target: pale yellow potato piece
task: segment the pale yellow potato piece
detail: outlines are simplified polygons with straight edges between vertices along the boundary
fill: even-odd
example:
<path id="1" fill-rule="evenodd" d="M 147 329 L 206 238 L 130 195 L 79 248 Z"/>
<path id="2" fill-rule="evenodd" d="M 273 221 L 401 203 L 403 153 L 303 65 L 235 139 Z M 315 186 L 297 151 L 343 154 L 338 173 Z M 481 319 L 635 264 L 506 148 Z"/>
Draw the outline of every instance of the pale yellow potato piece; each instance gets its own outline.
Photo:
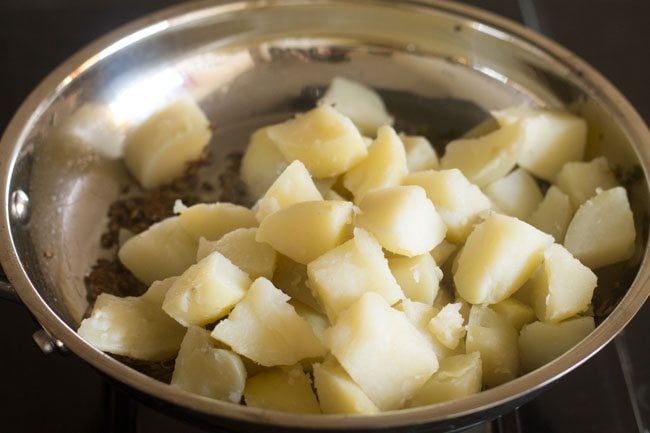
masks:
<path id="1" fill-rule="evenodd" d="M 193 264 L 197 248 L 197 241 L 182 228 L 179 217 L 171 217 L 149 227 L 147 230 L 132 237 L 124 243 L 117 253 L 121 263 L 143 283 L 150 285 L 155 281 L 179 275 L 186 269 Z"/>
<path id="2" fill-rule="evenodd" d="M 408 172 L 406 157 L 403 143 L 391 126 L 382 126 L 377 132 L 377 137 L 368 149 L 368 156 L 361 162 L 348 171 L 343 178 L 343 186 L 353 193 L 355 202 L 360 202 L 369 191 L 399 185 Z"/>
<path id="3" fill-rule="evenodd" d="M 458 249 L 458 245 L 447 241 L 448 240 L 444 240 L 434 248 L 430 253 L 436 264 L 440 267 L 444 266 L 447 261 Z"/>
<path id="4" fill-rule="evenodd" d="M 368 192 L 359 203 L 360 212 L 356 217 L 355 222 L 356 226 L 366 229 L 373 234 L 384 248 L 391 252 L 411 257 L 428 253 L 444 239 L 447 229 L 442 219 L 438 214 L 433 204 L 427 197 L 423 188 L 415 185 L 392 187 Z"/>
<path id="5" fill-rule="evenodd" d="M 481 215 L 493 207 L 490 199 L 475 185 L 471 184 L 465 176 L 457 169 L 437 171 L 431 170 L 411 173 L 405 178 L 403 183 L 407 185 L 418 185 L 424 188 L 428 197 L 432 202 L 447 227 L 447 239 L 454 243 L 462 243 L 470 233 L 474 224 L 478 222 Z"/>
<path id="6" fill-rule="evenodd" d="M 567 228 L 574 214 L 575 210 L 568 195 L 563 192 L 557 187 L 553 185 L 548 189 L 544 198 L 537 208 L 528 219 L 529 223 L 542 231 L 547 233 L 553 236 L 556 242 L 560 243 L 563 242 Z"/>
<path id="7" fill-rule="evenodd" d="M 272 246 L 276 251 L 299 263 L 306 264 L 349 239 L 352 234 L 353 204 L 345 201 L 324 201 L 323 200 L 297 203 L 274 213 L 265 218 L 260 225 L 255 239 L 259 242 L 265 242 Z"/>
<path id="8" fill-rule="evenodd" d="M 302 162 L 296 160 L 291 163 L 280 175 L 274 182 L 258 202 L 257 207 L 256 217 L 258 221 L 262 221 L 265 217 L 279 210 L 300 202 L 322 200 L 323 198 L 313 181 L 309 173 Z"/>
<path id="9" fill-rule="evenodd" d="M 438 368 L 438 361 L 436 355 L 419 332 L 410 322 L 403 313 L 390 307 L 383 297 L 373 292 L 367 292 L 348 309 L 340 315 L 335 325 L 326 331 L 325 339 L 328 347 L 341 365 L 379 409 L 384 410 L 398 409 L 425 383 Z"/>
<path id="10" fill-rule="evenodd" d="M 265 278 L 259 278 L 253 282 L 245 296 L 235 307 L 227 318 L 217 324 L 212 333 L 214 338 L 227 344 L 236 352 L 264 366 L 292 365 L 306 358 L 325 356 L 325 349 L 307 321 L 300 316 L 292 306 L 287 303 L 290 298 Z"/>
<path id="11" fill-rule="evenodd" d="M 543 198 L 542 193 L 533 177 L 524 169 L 518 168 L 507 175 L 491 183 L 484 188 L 485 193 L 501 212 L 520 219 L 525 220 L 537 209 Z"/>
<path id="12" fill-rule="evenodd" d="M 636 233 L 633 216 L 628 199 L 626 191 L 623 187 L 616 187 L 600 193 L 580 206 L 568 227 L 564 242 L 565 247 L 581 262 L 592 269 L 598 268 L 622 261 L 631 257 L 634 253 Z"/>
<path id="13" fill-rule="evenodd" d="M 524 284 L 542 261 L 544 250 L 553 243 L 553 238 L 530 225 L 515 218 L 498 214 L 493 214 L 477 226 L 469 237 L 458 258 L 458 266 L 454 274 L 454 280 L 456 287 L 462 298 L 473 304 L 494 304 L 507 298 Z"/>
<path id="14" fill-rule="evenodd" d="M 522 370 L 525 373 L 533 370 L 542 366 L 565 353 L 577 344 L 595 329 L 595 325 L 593 317 L 579 317 L 555 324 L 540 322 L 534 322 L 523 327 L 520 334 L 518 343 L 521 356 Z"/>
<path id="15" fill-rule="evenodd" d="M 205 203 L 197 204 L 189 207 L 185 207 L 180 210 L 180 223 L 187 233 L 194 237 L 198 241 L 202 237 L 214 242 L 219 239 L 224 235 L 238 228 L 256 227 L 258 223 L 253 211 L 243 206 L 236 205 L 231 203 L 220 202 L 207 204 Z"/>
<path id="16" fill-rule="evenodd" d="M 441 161 L 441 167 L 445 169 L 457 168 L 473 183 L 481 187 L 485 186 L 506 175 L 515 167 L 519 151 L 524 138 L 521 122 L 515 122 L 488 134 L 477 138 L 468 138 L 455 140 L 447 144 L 445 153 Z"/>
<path id="17" fill-rule="evenodd" d="M 425 254 L 413 257 L 395 257 L 388 259 L 389 268 L 407 298 L 411 300 L 420 302 L 431 305 L 438 294 L 440 281 L 443 277 L 442 271 L 438 267 L 431 254 Z"/>
<path id="18" fill-rule="evenodd" d="M 308 276 L 307 275 L 307 266 L 296 262 L 285 256 L 278 254 L 276 267 L 272 281 L 274 285 L 292 298 L 301 302 L 319 312 L 323 312 L 323 308 L 315 297 L 312 291 L 307 285 Z"/>
<path id="19" fill-rule="evenodd" d="M 247 274 L 241 270 L 219 252 L 213 252 L 194 265 L 191 266 L 177 278 L 167 293 L 162 307 L 164 311 L 184 326 L 195 325 L 204 325 L 215 321 L 227 315 L 232 308 L 243 298 L 251 282 Z"/>
<path id="20" fill-rule="evenodd" d="M 248 379 L 244 391 L 244 398 L 246 406 L 285 412 L 312 414 L 320 414 L 320 407 L 311 386 L 311 380 L 302 370 L 300 366 L 295 366 L 291 368 L 276 368 L 258 374 Z"/>
<path id="21" fill-rule="evenodd" d="M 387 112 L 384 104 L 380 96 L 373 89 L 358 82 L 342 77 L 335 77 L 325 93 L 319 101 L 320 104 L 333 106 L 337 111 L 350 118 L 363 134 L 374 135 L 379 127 L 383 125 L 393 125 L 393 119 Z"/>
<path id="22" fill-rule="evenodd" d="M 412 172 L 433 169 L 437 169 L 439 165 L 439 162 L 437 154 L 434 148 L 426 137 L 420 136 L 409 136 L 400 134 L 400 137 L 403 143 L 405 149 L 408 169 Z"/>
<path id="23" fill-rule="evenodd" d="M 174 370 L 171 380 L 171 385 L 192 393 L 216 399 L 223 400 L 238 404 L 241 399 L 247 377 L 247 373 L 241 357 L 229 350 L 215 347 L 214 342 L 210 335 L 209 331 L 199 327 L 191 326 L 187 330 L 175 363 Z"/>
<path id="24" fill-rule="evenodd" d="M 267 132 L 269 137 L 287 160 L 300 160 L 314 177 L 321 178 L 336 176 L 347 171 L 365 158 L 368 152 L 361 135 L 351 120 L 328 105 L 322 105 L 286 122 L 268 127 Z"/>
<path id="25" fill-rule="evenodd" d="M 404 297 L 403 292 L 389 269 L 388 262 L 384 256 L 381 246 L 373 236 L 364 230 L 356 228 L 354 232 L 354 238 L 319 257 L 307 265 L 308 283 L 325 309 L 328 317 L 333 324 L 340 313 L 349 307 L 365 293 L 371 291 L 383 297 L 389 305 L 394 304 Z"/>
<path id="26" fill-rule="evenodd" d="M 482 366 L 479 352 L 473 352 L 471 353 L 452 356 L 441 360 L 438 371 L 422 386 L 410 400 L 407 406 L 412 407 L 422 406 L 450 401 L 465 397 L 480 392 L 482 385 Z"/>
<path id="27" fill-rule="evenodd" d="M 502 126 L 520 121 L 522 126 L 523 138 L 517 159 L 517 163 L 541 179 L 552 181 L 566 162 L 582 160 L 585 151 L 587 134 L 587 126 L 585 120 L 566 112 L 540 110 L 536 109 L 510 109 L 492 113 Z"/>
<path id="28" fill-rule="evenodd" d="M 170 182 L 175 178 L 183 174 L 187 168 L 188 163 L 199 159 L 203 153 L 212 135 L 209 126 L 209 122 L 202 110 L 195 102 L 187 98 L 183 98 L 172 103 L 150 117 L 146 120 L 128 137 L 124 147 L 124 161 L 129 170 L 144 188 L 153 188 Z"/>
<path id="29" fill-rule="evenodd" d="M 557 175 L 555 181 L 556 186 L 558 187 L 570 197 L 574 208 L 578 208 L 582 203 L 596 195 L 598 190 L 604 190 L 616 187 L 618 184 L 606 158 L 601 156 L 589 162 L 570 162 L 565 164 Z"/>
<path id="30" fill-rule="evenodd" d="M 457 347 L 461 339 L 465 336 L 464 319 L 460 312 L 462 305 L 461 303 L 450 303 L 443 307 L 436 315 L 432 317 L 428 324 L 428 328 L 433 335 L 446 347 L 452 350 Z"/>
<path id="31" fill-rule="evenodd" d="M 255 279 L 260 276 L 268 278 L 272 278 L 276 264 L 277 254 L 268 244 L 255 241 L 258 228 L 241 228 L 232 231 L 224 235 L 217 241 L 208 241 L 203 238 L 199 239 L 199 246 L 197 250 L 197 261 L 199 261 L 214 251 L 218 251 L 243 271 L 248 274 L 251 279 Z"/>
<path id="32" fill-rule="evenodd" d="M 340 365 L 335 359 L 331 358 L 322 363 L 313 365 L 314 383 L 322 412 L 326 414 L 374 414 L 380 412 L 378 408 Z"/>
<path id="33" fill-rule="evenodd" d="M 163 281 L 154 282 L 146 293 L 139 297 L 117 297 L 109 294 L 103 293 L 97 297 L 90 316 L 82 321 L 78 330 L 79 335 L 99 350 L 136 359 L 148 361 L 160 361 L 173 359 L 181 346 L 181 342 L 185 333 L 185 329 L 161 310 L 162 298 L 173 282 L 175 278 L 170 278 Z"/>
<path id="34" fill-rule="evenodd" d="M 597 283 L 597 276 L 588 268 L 575 258 L 562 245 L 554 244 L 544 252 L 544 262 L 531 278 L 530 299 L 536 315 L 539 320 L 546 322 L 558 322 L 583 312 L 590 306 L 592 297 Z"/>
<path id="35" fill-rule="evenodd" d="M 447 304 L 455 302 L 454 296 L 452 296 L 452 292 L 441 283 L 438 293 L 433 303 L 433 307 L 439 310 L 443 308 Z"/>
<path id="36" fill-rule="evenodd" d="M 331 324 L 327 317 L 322 313 L 295 299 L 291 299 L 288 303 L 293 306 L 297 314 L 308 322 L 314 333 L 324 345 L 324 331 L 331 326 Z"/>
<path id="37" fill-rule="evenodd" d="M 536 320 L 536 316 L 533 308 L 517 299 L 511 297 L 492 305 L 489 307 L 519 332 L 523 326 Z"/>
<path id="38" fill-rule="evenodd" d="M 241 179 L 245 184 L 250 195 L 256 199 L 264 195 L 268 189 L 289 164 L 289 163 L 275 145 L 268 135 L 267 127 L 256 130 L 252 135 L 241 162 L 240 173 Z"/>
<path id="39" fill-rule="evenodd" d="M 483 383 L 489 387 L 494 387 L 518 377 L 519 368 L 518 331 L 488 307 L 480 307 L 475 305 L 471 308 L 466 338 L 466 350 L 468 354 L 478 350 L 482 361 Z"/>

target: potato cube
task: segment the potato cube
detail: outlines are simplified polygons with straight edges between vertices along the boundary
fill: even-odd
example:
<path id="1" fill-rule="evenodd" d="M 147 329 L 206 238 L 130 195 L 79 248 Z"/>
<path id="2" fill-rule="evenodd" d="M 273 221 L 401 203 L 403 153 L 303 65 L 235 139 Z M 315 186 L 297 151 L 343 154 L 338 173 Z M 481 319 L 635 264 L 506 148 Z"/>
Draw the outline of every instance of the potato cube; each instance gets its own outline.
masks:
<path id="1" fill-rule="evenodd" d="M 190 266 L 182 275 L 177 278 L 167 293 L 162 307 L 165 312 L 185 326 L 194 325 L 204 325 L 215 321 L 227 315 L 232 308 L 243 298 L 251 282 L 247 274 L 241 270 L 228 259 L 218 252 L 213 252 L 194 265 Z"/>
<path id="2" fill-rule="evenodd" d="M 128 137 L 124 146 L 124 161 L 129 170 L 145 189 L 154 188 L 170 182 L 175 178 L 183 174 L 187 167 L 188 163 L 199 159 L 203 153 L 212 135 L 209 126 L 209 122 L 205 115 L 196 103 L 188 98 L 184 98 L 176 101 L 167 106 L 147 119 Z"/>
<path id="3" fill-rule="evenodd" d="M 492 304 L 502 301 L 520 288 L 532 274 L 543 259 L 544 250 L 553 243 L 553 238 L 528 224 L 515 218 L 493 213 L 490 217 L 476 227 L 469 237 L 459 256 L 457 269 L 454 274 L 454 280 L 456 287 L 462 298 L 473 304 Z"/>
<path id="4" fill-rule="evenodd" d="M 292 365 L 305 358 L 317 357 L 325 355 L 325 349 L 307 321 L 298 315 L 295 309 L 287 303 L 289 297 L 264 278 L 258 278 L 250 287 L 246 295 L 235 307 L 227 318 L 217 324 L 212 333 L 213 337 L 227 344 L 236 352 L 264 366 Z"/>
<path id="5" fill-rule="evenodd" d="M 616 187 L 600 193 L 580 206 L 570 223 L 564 241 L 565 246 L 580 262 L 593 269 L 612 264 L 630 258 L 634 253 L 636 233 L 633 216 L 627 196 L 626 190 L 622 187 Z"/>
<path id="6" fill-rule="evenodd" d="M 275 145 L 268 135 L 268 128 L 264 127 L 254 132 L 252 136 L 241 161 L 240 174 L 242 180 L 246 185 L 249 194 L 256 199 L 264 195 L 268 189 L 289 164 L 289 163 Z"/>
<path id="7" fill-rule="evenodd" d="M 427 138 L 422 136 L 408 136 L 400 134 L 405 149 L 408 169 L 412 172 L 433 169 L 437 169 L 439 165 L 438 157 L 434 148 Z"/>
<path id="8" fill-rule="evenodd" d="M 557 175 L 555 183 L 558 187 L 570 197 L 574 208 L 578 207 L 587 200 L 596 195 L 598 189 L 606 190 L 618 186 L 617 182 L 606 158 L 604 157 L 598 157 L 589 162 L 570 162 L 565 164 Z"/>
<path id="9" fill-rule="evenodd" d="M 540 367 L 565 353 L 578 343 L 596 328 L 593 317 L 579 317 L 555 324 L 540 322 L 535 322 L 524 326 L 521 331 L 519 338 L 519 347 L 523 372 L 528 372 Z"/>
<path id="10" fill-rule="evenodd" d="M 269 137 L 288 161 L 300 160 L 314 177 L 319 178 L 335 176 L 345 172 L 363 160 L 367 154 L 367 149 L 361 135 L 351 120 L 328 105 L 323 105 L 286 122 L 268 127 L 267 132 Z"/>
<path id="11" fill-rule="evenodd" d="M 586 146 L 587 128 L 585 120 L 565 112 L 557 112 L 542 110 L 520 109 L 511 109 L 492 113 L 502 126 L 516 122 L 521 121 L 524 136 L 517 160 L 518 165 L 525 168 L 539 178 L 549 181 L 553 181 L 556 175 L 566 162 L 582 160 Z"/>
<path id="12" fill-rule="evenodd" d="M 436 297 L 439 289 L 439 283 L 443 276 L 442 272 L 438 267 L 430 254 L 423 254 L 423 255 L 412 257 L 396 257 L 388 259 L 389 268 L 405 295 L 411 300 L 420 302 L 431 305 Z"/>
<path id="13" fill-rule="evenodd" d="M 388 262 L 384 256 L 381 246 L 373 236 L 362 229 L 354 229 L 354 238 L 321 256 L 307 265 L 307 269 L 309 285 L 315 292 L 319 300 L 322 304 L 331 322 L 335 323 L 340 313 L 349 307 L 365 293 L 371 291 L 380 295 L 391 305 L 403 298 L 404 294 L 389 269 Z"/>
<path id="14" fill-rule="evenodd" d="M 359 203 L 366 193 L 374 189 L 379 189 L 399 185 L 408 172 L 406 157 L 404 146 L 396 132 L 389 126 L 383 126 L 377 132 L 377 137 L 368 149 L 368 156 L 344 175 L 343 182 L 344 187 L 353 193 L 355 202 Z"/>
<path id="15" fill-rule="evenodd" d="M 380 96 L 372 89 L 362 84 L 343 77 L 335 77 L 331 82 L 329 87 L 319 102 L 320 104 L 333 106 L 337 111 L 350 118 L 363 134 L 374 135 L 379 127 L 383 125 L 393 125 L 393 119 L 387 112 L 384 104 Z"/>
<path id="16" fill-rule="evenodd" d="M 141 281 L 146 284 L 150 285 L 155 281 L 162 280 L 166 278 L 179 275 L 186 269 L 193 264 L 197 248 L 197 241 L 184 230 L 180 223 L 179 217 L 171 217 L 153 225 L 143 232 L 132 237 L 122 245 L 118 253 L 121 263 Z"/>
<path id="17" fill-rule="evenodd" d="M 192 393 L 216 399 L 228 401 L 236 404 L 240 403 L 246 380 L 247 373 L 240 356 L 229 350 L 216 348 L 209 332 L 202 327 L 190 326 L 182 342 L 180 350 L 176 359 L 174 370 L 171 381 L 171 385 Z"/>
<path id="18" fill-rule="evenodd" d="M 312 291 L 307 285 L 308 276 L 307 275 L 307 266 L 296 262 L 285 256 L 279 254 L 276 267 L 272 281 L 274 285 L 292 298 L 301 302 L 315 310 L 321 312 L 325 311 L 314 295 Z"/>
<path id="19" fill-rule="evenodd" d="M 568 195 L 555 186 L 551 186 L 548 190 L 544 198 L 537 208 L 528 219 L 529 223 L 540 230 L 553 236 L 556 242 L 560 243 L 563 242 L 567 228 L 574 214 L 575 210 Z"/>
<path id="20" fill-rule="evenodd" d="M 126 297 L 122 298 L 103 293 L 97 297 L 90 316 L 82 321 L 78 330 L 79 335 L 99 350 L 136 359 L 148 361 L 160 361 L 173 359 L 181 345 L 185 329 L 175 321 L 164 313 L 161 308 L 162 298 L 173 282 L 174 278 L 153 283 L 146 293 L 139 297 Z"/>
<path id="21" fill-rule="evenodd" d="M 534 178 L 524 169 L 518 168 L 504 177 L 497 180 L 491 183 L 485 187 L 485 193 L 501 212 L 520 219 L 525 220 L 536 210 L 543 198 L 543 196 Z"/>
<path id="22" fill-rule="evenodd" d="M 263 220 L 257 232 L 256 241 L 265 242 L 272 246 L 276 251 L 299 263 L 306 264 L 341 244 L 352 236 L 353 203 L 344 201 L 312 201 L 298 203 L 271 214 Z"/>
<path id="23" fill-rule="evenodd" d="M 431 201 L 427 197 L 424 189 L 418 186 L 398 186 L 384 189 L 369 191 L 359 203 L 360 212 L 356 217 L 356 225 L 367 230 L 373 234 L 384 248 L 391 252 L 411 257 L 427 253 L 440 243 L 445 237 L 446 227 Z"/>
<path id="24" fill-rule="evenodd" d="M 379 413 L 379 410 L 363 391 L 352 379 L 344 369 L 333 359 L 329 359 L 322 364 L 314 364 L 313 369 L 314 379 L 314 383 L 322 412 L 326 414 L 372 414 Z"/>
<path id="25" fill-rule="evenodd" d="M 460 312 L 462 303 L 450 303 L 443 307 L 428 323 L 428 328 L 435 337 L 446 347 L 453 350 L 457 347 L 460 341 L 465 335 L 465 328 L 463 327 L 464 319 Z"/>
<path id="26" fill-rule="evenodd" d="M 518 331 L 489 308 L 476 306 L 471 307 L 466 339 L 466 350 L 468 354 L 478 350 L 482 363 L 483 383 L 489 387 L 493 387 L 509 381 L 517 377 L 519 369 Z"/>
<path id="27" fill-rule="evenodd" d="M 332 353 L 347 372 L 379 409 L 388 410 L 400 408 L 431 376 L 438 368 L 437 357 L 424 338 L 402 313 L 390 307 L 383 297 L 373 292 L 367 292 L 348 309 L 341 314 L 336 324 L 327 331 L 325 337 L 328 346 Z"/>
<path id="28" fill-rule="evenodd" d="M 523 129 L 520 122 L 515 122 L 488 134 L 477 138 L 468 138 L 455 140 L 447 144 L 445 153 L 441 161 L 441 167 L 445 169 L 457 168 L 473 183 L 481 187 L 487 185 L 504 176 L 514 168 L 524 136 Z"/>
<path id="29" fill-rule="evenodd" d="M 480 355 L 479 351 L 470 353 L 452 356 L 441 360 L 438 371 L 418 390 L 408 403 L 408 407 L 424 406 L 454 400 L 480 392 L 482 387 L 482 368 Z"/>
<path id="30" fill-rule="evenodd" d="M 197 242 L 202 236 L 208 240 L 213 241 L 220 239 L 223 235 L 239 228 L 257 227 L 258 223 L 253 211 L 243 206 L 235 205 L 231 203 L 214 203 L 208 204 L 202 203 L 189 207 L 185 207 L 180 210 L 180 224 Z"/>
<path id="31" fill-rule="evenodd" d="M 436 264 L 440 267 L 444 266 L 447 261 L 458 249 L 458 245 L 444 240 L 434 248 L 430 253 L 434 260 Z"/>
<path id="32" fill-rule="evenodd" d="M 279 210 L 300 202 L 322 200 L 323 198 L 313 181 L 309 173 L 302 162 L 296 160 L 291 163 L 274 182 L 262 198 L 258 201 L 257 206 L 256 219 L 261 222 L 267 216 Z"/>
<path id="33" fill-rule="evenodd" d="M 300 366 L 295 366 L 291 368 L 276 368 L 258 374 L 248 379 L 244 391 L 244 398 L 246 406 L 285 412 L 313 414 L 320 413 L 319 405 L 311 386 L 311 380 L 302 370 Z"/>
<path id="34" fill-rule="evenodd" d="M 331 324 L 326 316 L 320 312 L 295 299 L 291 299 L 288 303 L 293 306 L 297 314 L 308 322 L 314 333 L 324 345 L 324 331 L 331 326 Z"/>
<path id="35" fill-rule="evenodd" d="M 463 174 L 457 169 L 438 171 L 431 170 L 412 173 L 405 178 L 403 183 L 407 185 L 418 185 L 424 188 L 428 197 L 432 202 L 447 227 L 447 238 L 450 242 L 463 243 L 472 229 L 474 224 L 478 222 L 480 215 L 491 209 L 492 205 L 488 197 L 484 195 L 476 185 L 471 184 Z"/>
<path id="36" fill-rule="evenodd" d="M 490 306 L 490 308 L 518 331 L 526 324 L 534 322 L 536 318 L 533 308 L 517 299 L 511 297 Z"/>

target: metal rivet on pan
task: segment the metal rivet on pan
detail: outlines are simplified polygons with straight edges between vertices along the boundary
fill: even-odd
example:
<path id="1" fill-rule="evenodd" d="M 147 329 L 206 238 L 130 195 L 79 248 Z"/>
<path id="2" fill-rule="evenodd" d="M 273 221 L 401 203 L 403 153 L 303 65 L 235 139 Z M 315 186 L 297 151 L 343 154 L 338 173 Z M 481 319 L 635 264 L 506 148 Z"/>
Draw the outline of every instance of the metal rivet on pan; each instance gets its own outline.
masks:
<path id="1" fill-rule="evenodd" d="M 48 332 L 43 329 L 40 329 L 31 336 L 43 353 L 49 354 L 56 350 L 62 353 L 68 352 L 63 342 L 51 336 Z"/>
<path id="2" fill-rule="evenodd" d="M 13 218 L 18 222 L 25 224 L 29 221 L 30 213 L 30 208 L 29 197 L 23 190 L 19 189 L 14 191 L 11 195 L 10 202 L 10 213 Z"/>

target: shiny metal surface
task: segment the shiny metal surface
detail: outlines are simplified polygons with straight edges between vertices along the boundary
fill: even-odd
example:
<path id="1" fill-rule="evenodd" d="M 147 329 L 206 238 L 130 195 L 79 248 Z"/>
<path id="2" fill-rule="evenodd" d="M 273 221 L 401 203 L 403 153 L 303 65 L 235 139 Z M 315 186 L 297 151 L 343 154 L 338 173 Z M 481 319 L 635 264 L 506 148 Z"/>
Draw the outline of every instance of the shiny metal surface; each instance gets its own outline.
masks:
<path id="1" fill-rule="evenodd" d="M 546 39 L 502 18 L 446 1 L 332 0 L 288 0 L 237 2 L 193 2 L 146 17 L 98 40 L 60 66 L 32 93 L 15 116 L 0 142 L 0 177 L 0 260 L 21 299 L 54 338 L 107 374 L 149 396 L 194 412 L 197 419 L 238 429 L 244 427 L 266 431 L 285 428 L 373 430 L 399 426 L 414 430 L 448 431 L 495 416 L 534 396 L 541 388 L 582 363 L 615 336 L 648 297 L 647 228 L 641 221 L 648 215 L 648 171 L 650 167 L 650 136 L 645 124 L 621 95 L 584 62 Z M 568 353 L 544 367 L 511 382 L 460 401 L 366 417 L 292 415 L 242 407 L 185 393 L 141 374 L 89 346 L 75 331 L 88 306 L 83 278 L 96 258 L 112 253 L 101 249 L 98 240 L 105 227 L 107 207 L 131 181 L 118 158 L 124 137 L 147 115 L 174 97 L 189 95 L 197 100 L 217 128 L 211 144 L 215 159 L 208 172 L 213 177 L 227 169 L 227 155 L 241 149 L 254 127 L 288 117 L 335 75 L 344 75 L 380 89 L 390 109 L 414 124 L 430 123 L 442 142 L 482 121 L 487 110 L 521 104 L 567 108 L 584 116 L 590 124 L 589 155 L 603 154 L 624 168 L 639 164 L 646 176 L 629 191 L 641 231 L 634 264 L 642 266 L 628 291 L 601 278 L 601 301 L 618 305 L 587 339 Z M 30 219 L 22 219 L 18 204 L 21 190 L 29 197 Z"/>

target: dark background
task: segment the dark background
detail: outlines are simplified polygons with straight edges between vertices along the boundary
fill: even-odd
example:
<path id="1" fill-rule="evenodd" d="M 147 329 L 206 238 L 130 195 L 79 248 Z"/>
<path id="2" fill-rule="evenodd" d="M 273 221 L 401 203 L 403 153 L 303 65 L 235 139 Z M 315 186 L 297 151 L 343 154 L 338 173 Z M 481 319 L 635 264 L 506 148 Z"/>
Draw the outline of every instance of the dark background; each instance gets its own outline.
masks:
<path id="1" fill-rule="evenodd" d="M 128 428 L 118 425 L 108 407 L 112 407 L 124 397 L 107 384 L 97 372 L 73 355 L 42 355 L 30 336 L 38 327 L 23 307 L 0 301 L 0 431 L 43 432 L 88 432 L 145 431 L 143 423 Z M 178 2 L 173 0 L 0 0 L 0 132 L 4 129 L 21 102 L 48 72 L 93 39 L 118 26 L 147 13 Z M 650 122 L 650 0 L 474 0 L 466 2 L 509 17 L 545 34 L 585 58 L 617 86 L 646 120 Z M 522 408 L 519 415 L 528 432 L 641 432 L 640 422 L 650 414 L 650 350 L 645 337 L 650 324 L 650 304 L 644 310 L 617 344 L 612 343 L 600 354 L 561 381 L 548 392 Z M 165 431 L 186 431 L 182 425 L 161 415 L 153 414 Z M 630 371 L 624 361 L 628 353 L 636 367 Z"/>

